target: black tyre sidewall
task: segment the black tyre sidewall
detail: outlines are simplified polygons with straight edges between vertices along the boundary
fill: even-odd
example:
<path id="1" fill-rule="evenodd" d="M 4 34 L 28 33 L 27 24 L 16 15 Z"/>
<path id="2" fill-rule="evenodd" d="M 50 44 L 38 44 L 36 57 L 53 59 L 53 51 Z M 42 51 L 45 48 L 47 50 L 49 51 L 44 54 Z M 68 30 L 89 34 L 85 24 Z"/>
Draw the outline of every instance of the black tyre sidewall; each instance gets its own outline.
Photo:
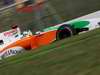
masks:
<path id="1" fill-rule="evenodd" d="M 75 28 L 74 30 L 74 26 L 73 28 L 70 24 L 65 24 L 61 26 L 60 26 L 57 31 L 56 36 L 56 40 L 61 40 L 61 38 L 59 38 L 60 31 L 66 29 L 70 32 L 70 36 L 69 37 L 73 36 L 73 35 L 77 34 Z M 66 36 L 66 38 L 67 38 L 67 37 Z"/>

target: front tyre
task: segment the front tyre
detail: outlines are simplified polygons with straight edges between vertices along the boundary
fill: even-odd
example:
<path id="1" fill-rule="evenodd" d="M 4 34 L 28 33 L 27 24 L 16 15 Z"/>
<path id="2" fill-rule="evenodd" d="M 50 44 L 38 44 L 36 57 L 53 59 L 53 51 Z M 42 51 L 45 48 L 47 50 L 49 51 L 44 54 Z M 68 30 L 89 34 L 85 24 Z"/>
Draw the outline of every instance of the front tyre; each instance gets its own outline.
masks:
<path id="1" fill-rule="evenodd" d="M 60 26 L 57 31 L 56 36 L 57 41 L 58 40 L 62 40 L 62 39 L 70 37 L 78 33 L 76 31 L 71 25 L 67 24 L 63 24 L 65 25 Z"/>

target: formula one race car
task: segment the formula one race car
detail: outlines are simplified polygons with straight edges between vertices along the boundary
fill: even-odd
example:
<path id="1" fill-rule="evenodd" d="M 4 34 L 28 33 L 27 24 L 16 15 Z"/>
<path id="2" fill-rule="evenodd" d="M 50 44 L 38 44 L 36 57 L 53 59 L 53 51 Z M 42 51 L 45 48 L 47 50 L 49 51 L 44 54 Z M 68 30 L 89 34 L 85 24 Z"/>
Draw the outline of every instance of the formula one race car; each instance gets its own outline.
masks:
<path id="1" fill-rule="evenodd" d="M 88 31 L 92 30 L 99 27 L 100 25 L 100 18 L 96 18 L 98 17 L 98 13 L 100 13 L 100 11 L 94 13 L 78 18 L 77 19 L 62 23 L 55 26 L 49 27 L 42 30 L 44 31 L 40 32 L 41 31 L 36 32 L 36 34 L 34 35 L 30 32 L 32 31 L 25 31 L 22 33 L 21 33 L 19 28 L 18 27 L 10 30 L 8 31 L 2 32 L 0 35 L 0 57 L 1 59 L 11 56 L 15 55 L 24 51 L 27 50 L 38 48 L 38 47 L 49 44 L 56 40 L 60 40 L 65 38 L 70 37 L 74 35 L 78 34 L 85 31 L 85 32 Z"/>

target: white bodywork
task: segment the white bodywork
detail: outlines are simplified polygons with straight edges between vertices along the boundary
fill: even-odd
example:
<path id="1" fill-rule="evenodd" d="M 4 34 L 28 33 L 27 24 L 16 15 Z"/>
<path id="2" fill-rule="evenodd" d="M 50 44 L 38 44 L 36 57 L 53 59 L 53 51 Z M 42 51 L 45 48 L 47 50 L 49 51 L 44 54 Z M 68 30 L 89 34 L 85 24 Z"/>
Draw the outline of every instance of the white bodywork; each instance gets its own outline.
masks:
<path id="1" fill-rule="evenodd" d="M 1 41 L 0 46 L 0 51 L 5 47 L 10 44 L 16 41 L 17 40 L 21 39 L 22 36 L 19 28 L 15 29 L 13 29 L 0 33 L 0 40 L 4 41 L 3 42 L 3 44 Z"/>
<path id="2" fill-rule="evenodd" d="M 30 31 L 24 31 L 22 35 L 20 29 L 21 28 L 15 28 L 17 29 L 13 29 L 0 33 L 0 59 L 4 58 L 15 55 L 21 52 L 23 52 L 24 48 L 20 46 L 10 48 L 3 51 L 2 50 L 9 45 L 19 40 L 28 35 L 32 35 L 32 32 Z"/>

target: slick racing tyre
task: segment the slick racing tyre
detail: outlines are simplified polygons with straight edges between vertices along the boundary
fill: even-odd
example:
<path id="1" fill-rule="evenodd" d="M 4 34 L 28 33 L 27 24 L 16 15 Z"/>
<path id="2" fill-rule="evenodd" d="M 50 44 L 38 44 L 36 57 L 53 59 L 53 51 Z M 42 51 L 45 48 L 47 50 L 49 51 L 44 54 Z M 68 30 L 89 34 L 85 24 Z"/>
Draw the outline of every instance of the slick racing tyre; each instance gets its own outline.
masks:
<path id="1" fill-rule="evenodd" d="M 62 40 L 62 39 L 70 37 L 78 33 L 76 31 L 71 25 L 67 24 L 63 24 L 65 25 L 60 26 L 57 31 L 56 36 L 57 41 L 58 40 Z"/>

